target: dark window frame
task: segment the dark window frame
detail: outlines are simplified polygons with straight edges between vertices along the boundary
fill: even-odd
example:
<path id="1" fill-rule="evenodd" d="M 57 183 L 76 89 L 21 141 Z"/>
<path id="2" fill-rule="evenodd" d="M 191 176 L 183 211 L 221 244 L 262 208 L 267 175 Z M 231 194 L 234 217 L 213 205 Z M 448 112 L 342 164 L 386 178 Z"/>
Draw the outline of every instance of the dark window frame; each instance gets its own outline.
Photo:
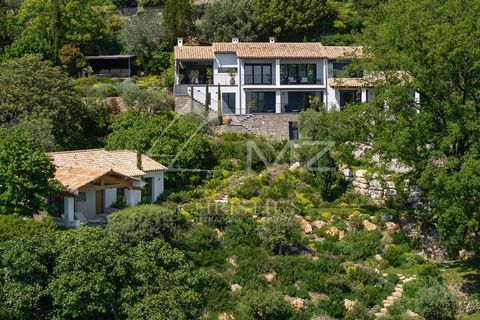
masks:
<path id="1" fill-rule="evenodd" d="M 141 191 L 141 195 L 142 203 L 152 203 L 153 201 L 153 177 L 146 177 L 148 178 L 143 178 L 146 184 L 145 185 L 142 189 Z"/>
<path id="2" fill-rule="evenodd" d="M 254 91 L 252 92 L 246 92 L 246 101 L 249 113 L 276 113 L 276 91 Z M 254 109 L 249 105 L 251 101 L 256 101 Z M 266 106 L 266 102 L 272 102 L 272 106 Z"/>
<path id="3" fill-rule="evenodd" d="M 318 84 L 318 80 L 317 78 L 318 74 L 317 65 L 313 63 L 286 63 L 280 65 L 280 73 L 281 85 L 298 85 L 296 84 L 305 85 Z M 302 78 L 307 78 L 307 82 L 302 82 Z M 299 75 L 304 71 L 304 77 Z M 290 81 L 293 77 L 294 81 Z"/>
<path id="4" fill-rule="evenodd" d="M 273 75 L 272 64 L 268 64 L 264 63 L 254 64 L 250 63 L 245 65 L 245 75 L 244 79 L 245 85 L 273 85 Z M 256 68 L 260 68 L 260 73 L 256 73 L 255 70 Z M 265 73 L 264 69 L 269 71 L 269 73 Z M 247 68 L 251 68 L 250 72 L 247 71 Z M 261 77 L 257 79 L 257 76 Z M 265 77 L 269 77 L 269 79 Z"/>
<path id="5" fill-rule="evenodd" d="M 361 90 L 350 89 L 346 89 L 344 90 L 340 90 L 340 98 L 339 105 L 341 111 L 346 105 L 361 103 Z M 351 94 L 353 95 L 353 99 L 347 99 L 353 101 L 346 101 L 344 97 L 345 97 L 345 94 Z"/>

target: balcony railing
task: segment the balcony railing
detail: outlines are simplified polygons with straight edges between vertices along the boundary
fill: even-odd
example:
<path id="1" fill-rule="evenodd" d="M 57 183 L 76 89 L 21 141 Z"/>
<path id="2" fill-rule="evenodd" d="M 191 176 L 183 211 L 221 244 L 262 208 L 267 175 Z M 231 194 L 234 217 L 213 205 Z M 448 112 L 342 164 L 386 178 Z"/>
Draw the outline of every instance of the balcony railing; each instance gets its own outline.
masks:
<path id="1" fill-rule="evenodd" d="M 281 85 L 308 85 L 323 84 L 323 82 L 321 79 L 317 79 L 314 77 L 290 77 L 286 78 L 282 78 L 281 81 Z"/>
<path id="2" fill-rule="evenodd" d="M 272 85 L 273 83 L 273 79 L 272 75 L 264 74 L 263 75 L 257 74 L 250 74 L 246 73 L 244 77 L 244 81 L 245 85 Z"/>

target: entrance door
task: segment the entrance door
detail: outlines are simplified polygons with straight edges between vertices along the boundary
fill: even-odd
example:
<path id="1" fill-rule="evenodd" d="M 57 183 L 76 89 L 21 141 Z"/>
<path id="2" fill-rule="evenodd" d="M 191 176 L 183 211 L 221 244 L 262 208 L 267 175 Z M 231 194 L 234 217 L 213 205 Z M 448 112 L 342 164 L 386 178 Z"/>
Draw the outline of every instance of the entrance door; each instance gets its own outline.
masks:
<path id="1" fill-rule="evenodd" d="M 236 94 L 234 93 L 222 93 L 223 107 L 223 108 L 222 112 L 225 114 L 235 114 L 236 104 Z"/>
<path id="2" fill-rule="evenodd" d="M 100 214 L 104 213 L 104 190 L 97 190 L 96 193 L 96 214 Z"/>

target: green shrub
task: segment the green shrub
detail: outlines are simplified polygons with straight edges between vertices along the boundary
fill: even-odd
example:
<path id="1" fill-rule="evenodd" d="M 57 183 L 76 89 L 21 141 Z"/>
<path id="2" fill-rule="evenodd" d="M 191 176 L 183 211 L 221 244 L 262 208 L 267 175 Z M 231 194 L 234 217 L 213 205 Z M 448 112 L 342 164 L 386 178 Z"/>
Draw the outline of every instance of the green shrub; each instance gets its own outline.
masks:
<path id="1" fill-rule="evenodd" d="M 386 249 L 384 254 L 383 257 L 389 264 L 390 265 L 394 267 L 398 267 L 402 265 L 406 260 L 404 255 L 405 253 L 403 249 L 400 246 L 392 245 Z"/>
<path id="2" fill-rule="evenodd" d="M 260 319 L 265 319 L 288 320 L 293 316 L 293 311 L 289 304 L 284 299 L 281 293 L 272 289 L 262 289 L 254 290 L 253 289 L 244 291 L 235 309 L 235 314 L 234 312 L 235 319 L 241 320 Z"/>
<path id="3" fill-rule="evenodd" d="M 284 254 L 286 249 L 290 247 L 299 246 L 303 244 L 303 240 L 299 223 L 292 215 L 280 212 L 276 212 L 271 216 L 266 218 L 263 224 L 262 235 L 264 238 L 264 243 L 267 248 L 279 254 Z"/>
<path id="4" fill-rule="evenodd" d="M 391 283 L 396 284 L 400 281 L 400 280 L 399 276 L 396 273 L 390 272 L 387 275 L 386 280 Z"/>
<path id="5" fill-rule="evenodd" d="M 168 241 L 172 240 L 176 230 L 184 227 L 186 223 L 183 217 L 178 213 L 172 210 L 156 205 L 144 205 L 129 208 L 116 212 L 109 216 L 107 226 L 107 230 L 111 233 L 118 235 L 123 242 L 135 244 L 141 241 L 148 241 L 157 238 L 162 238 Z"/>
<path id="6" fill-rule="evenodd" d="M 296 287 L 293 285 L 288 285 L 285 290 L 285 293 L 290 296 L 293 297 L 296 295 Z"/>
<path id="7" fill-rule="evenodd" d="M 336 319 L 343 319 L 345 316 L 346 311 L 345 310 L 344 300 L 343 295 L 342 295 L 338 293 L 331 295 L 328 299 L 323 299 L 318 301 L 318 307 L 332 317 Z"/>
<path id="8" fill-rule="evenodd" d="M 15 215 L 0 215 L 0 243 L 21 236 L 31 236 L 36 234 L 49 233 L 55 230 L 55 225 L 52 217 L 47 215 L 42 215 L 42 219 L 38 221 L 31 218 L 26 218 Z"/>
<path id="9" fill-rule="evenodd" d="M 360 303 L 357 303 L 353 309 L 352 311 L 348 312 L 345 316 L 345 320 L 373 320 L 377 318 L 369 311 L 367 307 Z"/>
<path id="10" fill-rule="evenodd" d="M 413 300 L 414 311 L 415 311 L 427 320 L 446 320 L 455 319 L 457 307 L 454 296 L 449 292 L 447 288 L 442 285 L 438 282 L 434 281 L 420 288 L 416 293 Z"/>
<path id="11" fill-rule="evenodd" d="M 373 256 L 379 252 L 383 246 L 381 241 L 382 237 L 381 232 L 377 230 L 370 232 L 361 230 L 363 231 L 354 231 L 346 234 L 344 241 L 342 241 L 342 253 L 348 256 L 352 260 L 366 259 Z"/>

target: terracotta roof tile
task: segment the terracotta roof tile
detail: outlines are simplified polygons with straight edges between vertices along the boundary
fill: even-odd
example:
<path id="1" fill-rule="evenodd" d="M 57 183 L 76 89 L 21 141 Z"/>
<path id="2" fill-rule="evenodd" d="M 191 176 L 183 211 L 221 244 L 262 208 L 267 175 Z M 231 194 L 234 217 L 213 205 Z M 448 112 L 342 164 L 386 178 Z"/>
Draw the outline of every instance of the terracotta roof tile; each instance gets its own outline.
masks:
<path id="1" fill-rule="evenodd" d="M 327 81 L 329 81 L 329 85 L 334 88 L 369 88 L 373 87 L 372 81 L 367 80 L 369 79 L 363 78 L 332 78 Z"/>
<path id="2" fill-rule="evenodd" d="M 214 60 L 213 50 L 211 46 L 185 46 L 179 47 L 177 45 L 174 49 L 174 55 L 176 60 L 184 60 L 205 61 Z"/>
<path id="3" fill-rule="evenodd" d="M 175 60 L 214 60 L 214 53 L 235 53 L 240 58 L 326 58 L 326 53 L 324 47 L 321 43 L 317 42 L 303 43 L 263 43 L 257 42 L 243 43 L 215 43 L 210 47 L 175 47 Z"/>
<path id="4" fill-rule="evenodd" d="M 49 154 L 52 158 L 55 165 L 60 168 L 78 168 L 98 170 L 105 172 L 111 170 L 119 173 L 123 175 L 132 177 L 143 176 L 146 172 L 157 171 L 163 171 L 167 169 L 166 167 L 145 155 L 142 155 L 142 170 L 137 169 L 137 156 L 136 152 L 127 150 L 107 151 L 104 149 L 92 149 L 88 150 L 83 150 L 60 152 L 54 152 Z"/>
<path id="5" fill-rule="evenodd" d="M 66 167 L 62 167 L 57 169 L 54 175 L 54 179 L 60 182 L 61 184 L 67 192 L 73 192 L 85 186 L 90 183 L 107 175 L 116 176 L 120 176 L 130 181 L 140 181 L 139 179 L 128 177 L 114 171 L 110 170 L 89 169 L 83 168 Z"/>
<path id="6" fill-rule="evenodd" d="M 357 56 L 362 56 L 363 54 L 363 49 L 362 47 L 348 46 L 325 46 L 326 56 L 329 59 L 338 59 L 346 57 Z"/>

